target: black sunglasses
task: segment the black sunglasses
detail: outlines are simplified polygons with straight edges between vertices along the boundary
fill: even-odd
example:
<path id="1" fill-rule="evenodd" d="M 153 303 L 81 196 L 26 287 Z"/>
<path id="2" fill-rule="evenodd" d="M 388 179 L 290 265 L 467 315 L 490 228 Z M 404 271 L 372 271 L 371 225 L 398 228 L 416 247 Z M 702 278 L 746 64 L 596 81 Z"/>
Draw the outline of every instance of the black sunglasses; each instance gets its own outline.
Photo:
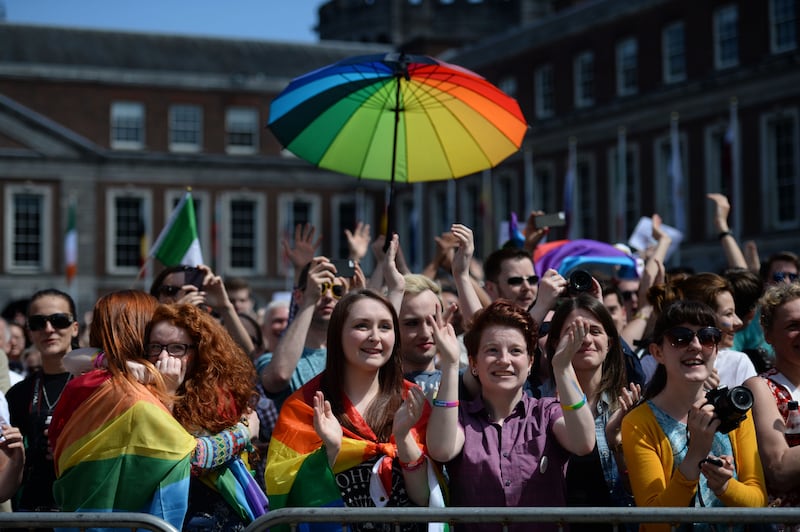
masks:
<path id="1" fill-rule="evenodd" d="M 320 294 L 323 295 L 330 290 L 332 295 L 334 299 L 341 299 L 345 292 L 345 287 L 340 284 L 333 284 L 325 282 L 320 287 Z"/>
<path id="2" fill-rule="evenodd" d="M 550 321 L 546 321 L 546 322 L 541 323 L 538 330 L 538 335 L 541 337 L 548 335 L 550 330 L 551 323 Z"/>
<path id="3" fill-rule="evenodd" d="M 505 281 L 511 286 L 518 286 L 522 284 L 524 280 L 527 280 L 528 284 L 532 286 L 537 284 L 539 280 L 539 276 L 534 275 L 526 277 L 518 276 L 510 277 Z"/>
<path id="4" fill-rule="evenodd" d="M 669 340 L 672 346 L 678 348 L 683 348 L 689 345 L 696 335 L 702 347 L 711 347 L 715 346 L 720 342 L 722 334 L 721 330 L 715 327 L 707 327 L 694 331 L 685 327 L 675 327 L 665 332 L 665 335 Z"/>
<path id="5" fill-rule="evenodd" d="M 172 297 L 176 296 L 182 287 L 173 285 L 162 285 L 158 290 L 160 295 L 168 297 Z"/>
<path id="6" fill-rule="evenodd" d="M 773 280 L 778 283 L 784 282 L 785 279 L 788 278 L 790 282 L 794 282 L 799 278 L 797 273 L 786 272 L 780 271 L 782 272 L 775 272 L 773 275 Z"/>
<path id="7" fill-rule="evenodd" d="M 67 313 L 57 313 L 49 315 L 33 315 L 28 318 L 28 329 L 31 331 L 37 331 L 44 330 L 48 322 L 56 329 L 64 329 L 70 326 L 74 321 L 73 317 Z"/>
<path id="8" fill-rule="evenodd" d="M 622 291 L 621 294 L 624 301 L 630 301 L 636 293 L 636 291 Z"/>

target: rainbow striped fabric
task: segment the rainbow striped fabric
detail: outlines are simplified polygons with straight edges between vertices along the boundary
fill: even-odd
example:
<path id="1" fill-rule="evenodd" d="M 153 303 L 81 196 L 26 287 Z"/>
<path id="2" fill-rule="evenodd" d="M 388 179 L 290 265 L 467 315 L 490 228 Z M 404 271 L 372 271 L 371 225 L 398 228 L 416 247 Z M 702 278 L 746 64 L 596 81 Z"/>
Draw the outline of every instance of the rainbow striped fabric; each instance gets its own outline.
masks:
<path id="1" fill-rule="evenodd" d="M 319 388 L 320 375 L 290 396 L 284 404 L 270 442 L 265 477 L 271 510 L 287 507 L 340 507 L 344 506 L 334 475 L 354 467 L 374 457 L 383 457 L 379 462 L 377 474 L 385 493 L 391 493 L 391 463 L 397 452 L 395 442 L 384 443 L 368 440 L 345 428 L 341 449 L 333 469 L 329 467 L 326 452 L 313 426 L 313 396 Z M 443 506 L 443 498 L 440 486 L 440 479 L 429 459 L 428 464 L 431 493 L 431 506 Z M 424 413 L 411 433 L 420 447 L 425 453 L 425 437 L 430 408 L 427 404 Z M 350 419 L 364 424 L 359 429 L 362 434 L 372 433 L 354 407 L 346 400 L 347 413 Z M 322 525 L 302 528 L 316 530 L 341 530 L 341 524 Z M 404 397 L 409 387 L 416 385 L 405 381 Z"/>
<path id="2" fill-rule="evenodd" d="M 95 370 L 71 381 L 66 387 L 53 415 L 49 435 L 54 451 L 57 479 L 53 487 L 55 499 L 64 511 L 103 512 L 125 511 L 150 513 L 167 521 L 178 529 L 182 528 L 188 502 L 191 454 L 196 445 L 195 438 L 185 431 L 164 406 L 144 386 L 119 379 L 112 380 L 106 370 Z"/>

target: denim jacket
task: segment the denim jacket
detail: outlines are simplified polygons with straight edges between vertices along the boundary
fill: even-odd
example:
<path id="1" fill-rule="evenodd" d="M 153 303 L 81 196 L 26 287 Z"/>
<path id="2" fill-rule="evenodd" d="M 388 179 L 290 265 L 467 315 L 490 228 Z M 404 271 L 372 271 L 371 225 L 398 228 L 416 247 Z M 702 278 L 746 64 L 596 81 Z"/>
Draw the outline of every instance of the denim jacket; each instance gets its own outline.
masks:
<path id="1" fill-rule="evenodd" d="M 611 414 L 609 400 L 605 393 L 598 399 L 597 408 L 598 414 L 595 420 L 596 443 L 606 484 L 608 486 L 611 499 L 617 506 L 624 507 L 630 507 L 635 506 L 633 496 L 626 491 L 615 458 L 613 450 L 610 449 L 606 438 L 606 433 L 605 429 L 609 418 Z"/>

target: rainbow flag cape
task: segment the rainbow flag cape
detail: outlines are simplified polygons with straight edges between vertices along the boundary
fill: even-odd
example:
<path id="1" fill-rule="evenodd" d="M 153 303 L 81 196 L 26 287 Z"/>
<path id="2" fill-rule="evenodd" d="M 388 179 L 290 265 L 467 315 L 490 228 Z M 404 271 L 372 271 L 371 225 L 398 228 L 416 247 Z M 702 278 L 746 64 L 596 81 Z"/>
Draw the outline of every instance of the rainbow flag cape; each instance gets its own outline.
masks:
<path id="1" fill-rule="evenodd" d="M 291 395 L 283 405 L 269 446 L 265 480 L 271 510 L 287 507 L 344 507 L 343 501 L 334 475 L 375 457 L 383 457 L 376 465 L 374 473 L 378 482 L 374 482 L 387 493 L 391 493 L 391 463 L 396 454 L 395 442 L 383 443 L 366 439 L 344 427 L 342 447 L 332 470 L 329 466 L 327 456 L 321 440 L 313 428 L 313 398 L 319 387 L 321 376 L 317 376 Z M 428 459 L 429 487 L 431 491 L 430 506 L 444 507 L 441 477 Z M 430 406 L 426 403 L 422 416 L 411 432 L 421 449 L 425 452 L 425 438 Z M 349 418 L 358 424 L 360 434 L 373 434 L 351 403 L 345 397 L 345 407 Z M 341 530 L 341 524 L 324 523 L 311 526 L 301 526 L 301 530 Z M 417 385 L 406 381 L 403 396 L 407 394 L 408 388 Z"/>
<path id="2" fill-rule="evenodd" d="M 196 444 L 195 440 L 146 387 L 123 380 L 112 380 L 106 370 L 95 370 L 69 382 L 54 412 L 49 435 L 53 447 L 57 479 L 53 487 L 55 499 L 63 511 L 102 512 L 126 511 L 150 513 L 181 529 L 187 509 L 190 473 L 190 458 Z"/>

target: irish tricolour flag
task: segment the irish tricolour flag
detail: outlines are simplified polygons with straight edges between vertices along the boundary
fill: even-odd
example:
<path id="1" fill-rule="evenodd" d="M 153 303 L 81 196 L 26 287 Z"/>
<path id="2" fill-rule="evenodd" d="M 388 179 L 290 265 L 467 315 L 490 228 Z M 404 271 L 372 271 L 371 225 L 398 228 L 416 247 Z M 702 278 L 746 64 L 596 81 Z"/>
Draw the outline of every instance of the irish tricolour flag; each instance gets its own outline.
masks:
<path id="1" fill-rule="evenodd" d="M 149 251 L 148 257 L 155 257 L 165 266 L 185 265 L 196 266 L 204 263 L 199 242 L 193 201 L 190 193 L 186 192 L 171 214 L 166 225 Z"/>

